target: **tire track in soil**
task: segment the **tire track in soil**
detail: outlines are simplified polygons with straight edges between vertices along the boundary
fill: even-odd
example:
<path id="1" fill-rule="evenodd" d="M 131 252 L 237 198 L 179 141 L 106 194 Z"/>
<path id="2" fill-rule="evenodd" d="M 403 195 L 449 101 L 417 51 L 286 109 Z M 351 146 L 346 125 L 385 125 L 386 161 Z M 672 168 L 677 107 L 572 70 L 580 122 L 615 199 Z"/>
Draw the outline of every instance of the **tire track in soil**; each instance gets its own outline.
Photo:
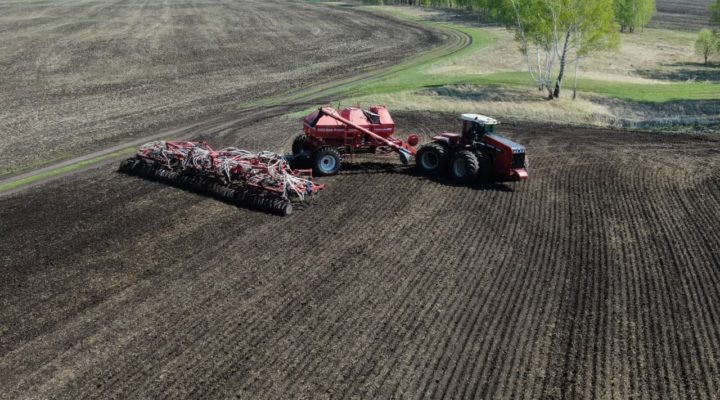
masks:
<path id="1" fill-rule="evenodd" d="M 505 347 L 512 349 L 511 362 L 505 364 L 502 369 L 495 368 L 496 374 L 490 380 L 498 383 L 499 387 L 495 392 L 491 394 L 492 397 L 513 398 L 519 398 L 521 393 L 515 393 L 511 395 L 506 392 L 509 388 L 512 388 L 511 382 L 517 379 L 527 380 L 528 376 L 518 377 L 512 375 L 512 368 L 518 365 L 527 365 L 530 361 L 520 361 L 520 357 L 526 355 L 526 351 L 530 338 L 524 337 L 516 338 L 515 343 L 508 343 Z M 542 315 L 548 315 L 543 308 L 544 302 L 537 302 L 537 293 L 542 291 L 541 279 L 528 277 L 528 283 L 532 286 L 529 288 L 522 288 L 520 292 L 528 294 L 523 298 L 523 302 L 519 311 L 517 311 L 519 321 L 531 320 L 527 323 L 532 331 L 541 331 L 539 321 Z M 525 266 L 532 276 L 531 264 L 521 258 L 516 262 L 511 263 L 511 265 L 519 264 Z M 471 395 L 467 396 L 470 386 L 470 384 L 463 389 L 463 398 L 472 398 L 476 397 L 477 390 L 472 390 Z M 538 219 L 543 220 L 541 210 L 535 208 L 533 215 L 538 214 Z M 520 206 L 524 211 L 532 205 L 524 202 Z M 533 301 L 538 303 L 538 310 L 532 307 Z M 531 255 L 526 259 L 531 260 L 536 258 Z M 505 375 L 504 382 L 498 382 Z M 519 239 L 526 240 L 523 234 Z M 470 376 L 475 375 L 474 369 Z M 547 242 L 553 243 L 552 239 Z"/>
<path id="2" fill-rule="evenodd" d="M 681 262 L 689 262 L 689 256 L 692 252 L 692 245 L 693 239 L 691 238 L 681 240 L 688 242 L 681 246 L 680 245 L 680 249 L 689 249 L 684 252 L 687 254 L 688 259 L 684 260 L 679 260 L 677 264 Z M 644 179 L 640 179 L 636 187 L 630 187 L 626 192 L 633 192 L 637 191 L 637 187 L 643 186 Z M 666 214 L 654 219 L 656 220 L 665 221 L 672 220 L 673 218 Z M 672 300 L 665 300 L 667 303 L 678 304 L 678 299 L 674 299 Z M 658 182 L 665 182 L 665 177 L 651 179 Z M 702 289 L 696 287 L 693 293 L 700 292 L 702 293 Z M 658 244 L 658 247 L 671 248 L 671 246 L 666 245 Z M 672 209 L 678 209 L 679 205 L 674 205 L 669 208 Z M 668 239 L 669 242 L 678 241 L 678 237 L 673 239 Z M 659 388 L 658 390 L 662 393 L 663 390 L 668 388 Z M 706 382 L 711 382 L 706 376 L 704 380 Z M 712 392 L 712 388 L 706 388 L 710 389 L 705 393 Z M 646 218 L 649 220 L 653 220 L 653 216 Z M 663 363 L 660 361 L 656 361 L 659 365 Z M 646 322 L 645 325 L 647 325 L 651 322 Z M 682 353 L 682 350 L 677 351 Z M 652 291 L 652 288 L 648 289 Z M 659 288 L 655 290 L 660 290 Z M 659 201 L 656 203 L 660 203 Z M 687 347 L 685 350 L 687 351 Z M 681 360 L 681 364 L 683 363 Z M 664 378 L 660 378 L 661 380 Z"/>
<path id="3" fill-rule="evenodd" d="M 695 243 L 699 243 L 702 239 L 696 235 L 698 231 L 691 229 L 687 229 L 688 233 L 684 235 L 677 235 L 677 231 L 671 231 L 667 233 L 673 236 L 669 241 L 682 244 L 673 254 L 675 270 L 671 271 L 673 281 L 682 282 L 688 309 L 683 312 L 679 313 L 684 319 L 690 316 L 703 315 L 708 307 L 699 300 L 699 295 L 708 296 L 704 279 L 698 280 L 698 274 L 681 274 L 680 266 L 688 267 L 701 266 L 695 259 L 697 254 L 703 251 L 695 248 Z M 687 216 L 682 216 L 683 205 L 681 201 L 683 197 L 681 191 L 679 195 L 670 199 L 669 209 L 674 210 L 666 214 L 665 218 L 680 226 L 686 226 Z M 709 385 L 704 388 L 703 392 L 713 392 L 711 376 L 697 362 L 692 363 L 693 371 L 688 372 L 693 381 L 699 381 Z M 702 348 L 701 343 L 707 342 L 708 334 L 704 328 L 705 324 L 699 324 L 699 329 L 691 329 L 693 340 L 690 345 L 692 349 L 697 350 Z M 687 321 L 683 321 L 683 329 L 696 325 Z M 693 311 L 689 308 L 699 303 L 705 306 Z M 696 358 L 701 356 L 700 352 L 688 351 L 690 355 Z M 710 359 L 714 358 L 710 347 Z M 704 338 L 698 338 L 698 334 L 704 336 Z M 716 369 L 711 364 L 710 369 Z M 690 282 L 685 281 L 688 277 Z M 696 396 L 697 392 L 691 395 Z M 701 378 L 697 379 L 699 374 Z"/>
<path id="4" fill-rule="evenodd" d="M 446 265 L 449 269 L 454 266 L 452 261 L 455 261 L 455 266 L 462 266 L 453 284 L 444 286 L 442 291 L 438 291 L 435 297 L 422 312 L 426 313 L 436 311 L 426 329 L 426 338 L 432 338 L 428 333 L 435 331 L 442 332 L 441 328 L 451 326 L 446 322 L 442 322 L 442 317 L 449 315 L 448 319 L 453 316 L 444 310 L 452 311 L 453 296 L 459 291 L 463 290 L 462 283 L 473 282 L 467 278 L 469 269 L 473 268 L 473 265 L 467 262 L 468 254 L 479 251 L 469 246 L 469 250 L 464 251 L 455 259 L 449 255 L 455 253 L 447 248 L 447 244 L 440 242 L 432 249 L 434 253 L 442 255 L 435 265 Z M 449 225 L 456 227 L 449 234 L 453 237 L 455 247 L 463 247 L 463 232 L 458 227 L 455 214 L 446 214 L 442 216 Z M 401 386 L 404 380 L 410 379 L 409 375 L 414 369 L 406 367 L 403 374 L 397 381 L 388 394 L 405 393 L 407 389 Z M 456 205 L 450 205 L 451 209 L 459 208 L 466 209 L 474 196 L 462 196 L 462 189 L 457 189 L 461 199 L 465 200 Z M 417 356 L 423 353 L 414 351 L 408 364 L 413 364 L 419 362 Z M 434 279 L 434 275 L 443 271 L 436 271 L 427 275 L 426 279 L 429 283 Z M 419 322 L 413 329 L 412 336 L 418 333 L 421 325 Z M 442 335 L 438 339 L 447 338 L 449 336 Z M 417 318 L 418 322 L 422 321 L 421 317 Z M 428 262 L 433 261 L 429 258 Z M 481 275 L 478 279 L 482 279 Z"/>
<path id="5" fill-rule="evenodd" d="M 468 332 L 459 348 L 460 358 L 453 366 L 443 387 L 440 397 L 451 398 L 457 398 L 457 390 L 472 388 L 474 390 L 482 388 L 483 393 L 479 396 L 486 396 L 485 390 L 494 383 L 492 375 L 484 367 L 488 365 L 496 365 L 498 357 L 506 355 L 504 352 L 506 348 L 501 342 L 507 339 L 508 329 L 512 329 L 517 321 L 516 307 L 523 299 L 514 292 L 525 293 L 522 286 L 519 291 L 516 286 L 509 282 L 522 282 L 520 286 L 529 283 L 523 276 L 524 268 L 510 268 L 502 268 L 506 271 L 514 271 L 514 274 L 504 274 L 508 280 L 496 288 L 501 292 L 496 294 L 497 296 L 514 299 L 507 302 L 501 307 L 495 309 L 496 316 L 488 328 L 499 332 L 490 339 L 481 342 L 485 350 L 481 350 L 479 354 L 485 354 L 486 358 L 482 362 L 474 364 L 470 367 L 466 366 L 469 361 L 469 357 L 471 353 L 467 347 L 473 345 L 470 338 L 479 336 L 478 314 L 473 319 L 469 325 Z M 497 222 L 497 226 L 513 226 L 509 236 L 515 239 L 517 231 L 520 227 L 512 216 L 518 217 L 519 213 L 513 213 L 506 209 L 501 213 L 511 217 Z M 468 368 L 470 372 L 474 372 L 474 366 L 482 365 L 481 373 L 473 373 L 469 376 L 481 377 L 482 381 L 473 385 L 471 380 L 467 385 L 463 385 L 460 375 Z M 504 252 L 501 264 L 506 267 L 515 264 L 507 261 L 513 257 L 511 252 Z M 495 348 L 504 350 L 492 352 Z M 464 353 L 468 357 L 461 357 Z M 508 204 L 515 204 L 509 201 Z"/>
<path id="6" fill-rule="evenodd" d="M 411 210 L 409 215 L 405 215 L 401 221 L 395 221 L 390 225 L 395 227 L 388 232 L 388 237 L 401 237 L 400 241 L 395 244 L 401 249 L 408 249 L 415 240 L 399 234 L 405 231 L 408 224 L 408 220 L 413 221 Z M 392 282 L 392 276 L 386 272 L 390 264 L 387 259 L 382 253 L 377 257 L 368 257 L 379 264 L 386 266 L 380 272 L 382 279 L 378 282 L 373 282 L 371 286 L 378 288 L 384 283 Z M 358 352 L 365 350 L 362 346 L 368 343 L 357 343 L 350 351 L 354 356 L 345 358 L 353 360 L 355 365 L 362 365 L 358 360 L 363 357 Z M 316 362 L 311 368 L 308 364 L 303 364 L 294 369 L 303 371 L 306 376 L 311 376 L 321 364 Z M 338 330 L 330 331 L 330 334 L 320 343 L 320 347 L 326 347 L 341 334 Z M 385 319 L 379 318 L 375 324 L 367 328 L 367 332 L 373 332 Z M 374 245 L 368 248 L 380 248 L 384 239 L 380 238 L 376 238 Z M 404 258 L 411 258 L 417 260 L 419 252 L 417 249 L 412 249 L 415 254 L 410 257 L 405 253 Z M 414 181 L 410 191 L 418 190 L 417 183 Z M 396 209 L 401 208 L 407 209 L 408 205 L 406 200 L 402 207 L 391 207 Z M 280 393 L 291 393 L 293 388 L 286 390 L 281 390 Z M 365 304 L 368 299 L 364 298 L 358 303 Z M 331 376 L 328 380 L 333 381 L 338 376 Z M 290 381 L 298 383 L 303 380 L 295 379 Z M 382 292 L 389 293 L 391 289 L 386 289 Z M 360 318 L 365 318 L 365 315 L 360 315 Z M 303 360 L 309 362 L 314 360 Z M 357 297 L 354 293 L 352 297 Z M 299 362 L 295 358 L 294 362 Z M 362 268 L 367 267 L 364 264 Z"/>
<path id="7" fill-rule="evenodd" d="M 312 361 L 310 360 L 302 360 L 299 358 L 302 354 L 302 348 L 292 348 L 290 353 L 296 352 L 296 356 L 284 357 L 284 361 L 290 365 L 289 371 L 298 371 L 308 375 L 312 374 L 313 369 L 304 364 L 297 366 L 302 362 Z M 321 331 L 325 333 L 324 337 L 316 338 L 312 343 L 317 343 L 319 348 L 326 348 L 331 342 L 333 338 L 340 334 L 337 330 L 332 330 L 314 329 L 315 332 Z M 347 310 L 328 310 L 323 314 L 327 314 L 323 320 L 325 321 L 329 320 L 334 321 L 329 325 L 333 326 L 336 325 L 337 319 L 347 314 Z M 361 304 L 367 301 L 367 294 L 363 296 L 362 292 L 350 292 L 344 295 L 351 299 L 358 299 L 355 301 Z M 353 267 L 362 271 L 371 265 L 372 261 L 375 261 L 375 257 L 365 259 L 365 263 Z M 367 243 L 369 248 L 378 248 L 382 239 L 377 237 Z M 394 237 L 396 233 L 400 232 L 402 228 L 399 224 L 391 224 L 396 227 L 388 232 L 388 236 Z M 264 360 L 262 363 L 270 368 L 278 361 L 278 357 L 268 360 Z M 303 382 L 300 376 L 295 379 L 290 379 L 288 383 L 292 382 L 299 383 Z M 294 392 L 291 388 L 286 390 L 280 389 L 280 393 L 290 393 Z M 340 280 L 344 282 L 355 280 L 362 276 L 355 276 L 350 279 Z M 349 300 L 347 305 L 343 307 L 348 307 L 352 306 L 353 301 Z M 390 209 L 398 209 L 390 204 Z M 268 397 L 272 397 L 272 395 L 268 393 Z M 349 320 L 346 322 L 353 322 L 353 320 Z M 362 278 L 360 281 L 365 282 Z M 330 319 L 335 317 L 335 320 Z"/>
<path id="8" fill-rule="evenodd" d="M 474 281 L 468 279 L 468 271 L 474 266 L 467 262 L 467 252 L 463 252 L 461 256 L 453 257 L 453 251 L 445 245 L 440 244 L 437 252 L 444 255 L 436 264 L 440 265 L 446 265 L 450 268 L 463 265 L 462 269 L 458 274 L 454 285 L 443 287 L 444 291 L 439 291 L 431 309 L 435 308 L 438 303 L 451 312 L 435 312 L 427 328 L 427 332 L 440 332 L 436 343 L 432 344 L 426 342 L 434 336 L 427 335 L 424 342 L 428 349 L 437 349 L 445 340 L 445 345 L 451 336 L 444 333 L 443 329 L 448 329 L 452 326 L 451 321 L 455 318 L 453 303 L 453 297 L 457 295 L 457 292 L 466 293 L 469 287 L 463 288 L 463 283 L 469 283 Z M 388 394 L 396 395 L 400 393 L 405 393 L 409 389 L 403 386 L 403 382 L 410 386 L 412 382 L 405 382 L 410 379 L 409 374 L 415 370 L 410 367 L 405 367 L 402 376 L 397 378 L 397 382 L 393 385 Z M 466 209 L 471 198 L 470 196 L 461 196 L 461 203 L 449 205 L 453 209 Z M 456 228 L 454 232 L 454 246 L 463 248 L 462 235 L 460 230 Z M 457 228 L 457 214 L 446 215 L 447 224 Z M 416 351 L 412 351 L 413 358 L 409 360 L 408 364 L 419 362 L 416 357 L 423 353 Z M 426 369 L 424 371 L 436 371 L 438 367 Z M 456 261 L 455 266 L 451 261 Z M 448 320 L 443 320 L 443 316 Z"/>
<path id="9" fill-rule="evenodd" d="M 292 308 L 297 306 L 293 305 L 294 304 L 286 304 L 279 307 L 282 309 L 288 309 L 288 307 L 291 311 L 290 312 L 291 315 L 294 311 L 297 311 L 297 308 Z M 189 348 L 188 353 L 192 353 L 191 348 L 190 350 Z M 264 331 L 261 329 L 256 329 L 259 331 Z"/>
<path id="10" fill-rule="evenodd" d="M 523 325 L 533 323 L 522 318 L 523 310 L 527 310 L 528 315 L 542 313 L 533 306 L 538 302 L 536 289 L 538 280 L 534 279 L 530 263 L 522 263 L 521 259 L 508 263 L 507 268 L 518 268 L 523 264 L 527 266 L 520 270 L 526 273 L 513 281 L 521 282 L 518 290 L 518 285 L 510 285 L 515 291 L 505 294 L 501 294 L 500 297 L 508 297 L 517 299 L 512 305 L 512 310 L 503 312 L 502 314 L 515 316 L 503 323 L 504 327 L 498 334 L 493 335 L 493 340 L 498 339 L 500 343 L 496 344 L 501 348 L 510 350 L 501 354 L 497 352 L 493 357 L 475 365 L 469 376 L 481 376 L 486 377 L 487 384 L 483 387 L 479 385 L 465 385 L 462 398 L 491 397 L 498 397 L 498 392 L 503 390 L 502 375 L 507 376 L 510 380 L 511 368 L 515 367 L 516 363 L 507 363 L 498 368 L 498 357 L 506 357 L 510 354 L 510 359 L 516 359 L 517 350 L 524 338 L 515 336 L 511 334 L 519 329 L 523 329 Z M 514 206 L 523 210 L 527 208 L 525 202 L 520 202 Z M 522 252 L 510 253 L 513 259 L 521 257 Z M 513 222 L 514 226 L 524 227 L 525 223 Z M 480 372 L 476 372 L 476 366 L 482 366 Z M 523 235 L 512 235 L 519 240 Z M 491 342 L 490 348 L 495 347 Z"/>
<path id="11" fill-rule="evenodd" d="M 397 392 L 403 392 L 403 390 L 401 389 L 397 390 L 395 391 Z M 473 227 L 468 227 L 471 229 L 467 229 L 470 231 L 474 230 L 472 228 Z M 463 206 L 461 206 L 457 208 L 460 209 L 462 209 Z M 448 341 L 447 343 L 446 341 L 446 346 L 449 345 Z M 456 325 L 461 325 L 460 323 L 456 323 Z M 437 343 L 435 346 L 436 347 L 437 347 Z M 471 296 L 469 297 L 473 297 L 475 296 Z M 434 347 L 433 346 L 429 346 L 432 347 Z M 451 320 L 452 322 L 452 319 Z"/>
<path id="12" fill-rule="evenodd" d="M 432 241 L 428 245 L 424 246 L 421 253 L 417 255 L 414 264 L 423 266 L 422 270 L 418 271 L 406 285 L 407 290 L 399 300 L 392 303 L 385 309 L 382 320 L 390 320 L 393 311 L 407 309 L 407 311 L 394 318 L 395 325 L 384 324 L 385 329 L 381 330 L 377 336 L 384 337 L 397 335 L 395 327 L 399 325 L 407 325 L 414 316 L 416 322 L 422 321 L 421 317 L 435 307 L 440 296 L 440 291 L 430 300 L 425 302 L 418 314 L 412 315 L 412 300 L 419 302 L 415 297 L 422 293 L 427 293 L 432 286 L 437 284 L 437 281 L 443 279 L 428 271 L 427 263 L 434 260 L 429 255 L 441 253 L 443 245 L 438 241 Z M 360 376 L 365 378 L 359 380 L 346 391 L 346 396 L 350 396 L 360 391 L 367 397 L 373 391 L 368 391 L 367 384 L 372 372 L 375 371 L 375 377 L 379 374 L 376 365 L 369 365 L 361 371 L 362 364 L 358 363 L 351 373 L 345 375 L 350 376 Z M 446 214 L 442 213 L 437 204 L 431 204 L 426 201 L 421 202 L 427 213 L 430 205 L 433 215 L 430 221 L 424 225 L 432 227 L 445 218 Z M 373 344 L 373 349 L 368 351 L 371 359 L 379 358 L 383 350 L 387 350 L 388 345 L 379 341 Z M 414 336 L 418 334 L 421 324 L 414 324 L 407 336 Z M 413 241 L 418 240 L 414 236 Z M 357 387 L 362 385 L 362 389 Z"/>
<path id="13" fill-rule="evenodd" d="M 666 286 L 670 289 L 667 293 L 669 294 L 665 309 L 670 313 L 670 323 L 673 328 L 671 332 L 683 329 L 682 316 L 685 312 L 677 310 L 680 305 L 686 302 L 680 300 L 688 300 L 687 295 L 686 283 L 679 279 L 677 275 L 670 271 L 662 276 L 662 281 L 659 285 Z M 687 355 L 691 354 L 690 344 L 682 338 L 669 334 L 661 328 L 655 328 L 663 331 L 662 337 L 664 342 L 670 342 L 670 348 L 665 351 L 672 356 L 673 349 L 677 352 L 681 366 L 679 380 L 675 385 L 680 387 L 670 389 L 682 390 L 681 396 L 689 396 L 691 388 L 690 381 L 690 376 L 694 373 L 686 368 L 693 367 L 683 358 Z M 674 221 L 673 212 L 668 212 L 663 207 L 655 206 L 650 209 L 657 217 L 669 221 Z M 666 246 L 672 243 L 686 243 L 677 241 L 672 232 L 668 231 L 663 227 L 659 227 L 661 237 L 666 242 Z M 666 260 L 670 257 L 670 262 L 674 265 L 679 262 L 679 254 L 671 247 L 667 247 L 668 251 L 664 258 Z M 651 325 L 660 325 L 668 319 L 666 317 L 659 321 L 652 319 L 647 322 Z M 685 292 L 681 295 L 673 288 L 677 288 Z M 657 170 L 653 176 L 656 180 L 658 175 Z M 661 286 L 655 290 L 664 290 Z M 683 248 L 680 245 L 678 249 Z"/>

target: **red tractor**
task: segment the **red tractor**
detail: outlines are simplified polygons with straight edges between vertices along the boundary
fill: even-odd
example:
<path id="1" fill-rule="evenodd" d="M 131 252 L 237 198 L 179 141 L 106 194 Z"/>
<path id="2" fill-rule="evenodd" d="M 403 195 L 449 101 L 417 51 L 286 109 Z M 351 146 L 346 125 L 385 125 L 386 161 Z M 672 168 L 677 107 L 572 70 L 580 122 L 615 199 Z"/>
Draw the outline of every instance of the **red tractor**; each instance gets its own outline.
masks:
<path id="1" fill-rule="evenodd" d="M 409 135 L 407 142 L 393 137 L 395 130 L 395 124 L 385 106 L 373 106 L 368 110 L 352 107 L 346 108 L 339 112 L 329 107 L 324 107 L 313 112 L 304 118 L 303 129 L 304 133 L 295 138 L 292 145 L 292 152 L 294 156 L 304 155 L 310 158 L 315 175 L 320 176 L 332 175 L 337 173 L 341 166 L 341 155 L 348 153 L 373 153 L 381 149 L 388 149 L 399 153 L 403 164 L 409 164 L 410 158 L 416 154 L 415 146 L 419 140 L 417 135 Z"/>
<path id="2" fill-rule="evenodd" d="M 462 133 L 443 133 L 432 138 L 432 142 L 422 146 L 416 154 L 416 162 L 419 169 L 424 173 L 430 175 L 440 175 L 448 172 L 453 180 L 462 183 L 467 183 L 479 178 L 483 180 L 516 181 L 524 180 L 528 178 L 527 170 L 528 166 L 525 147 L 497 134 L 496 129 L 498 122 L 494 119 L 485 116 L 474 114 L 461 114 Z"/>

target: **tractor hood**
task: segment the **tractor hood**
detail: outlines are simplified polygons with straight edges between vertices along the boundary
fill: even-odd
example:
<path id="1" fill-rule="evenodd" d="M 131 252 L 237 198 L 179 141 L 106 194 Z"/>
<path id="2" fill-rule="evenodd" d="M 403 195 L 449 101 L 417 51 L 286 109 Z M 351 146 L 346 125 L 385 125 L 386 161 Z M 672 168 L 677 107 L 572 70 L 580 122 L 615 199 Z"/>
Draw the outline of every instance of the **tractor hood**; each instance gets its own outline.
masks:
<path id="1" fill-rule="evenodd" d="M 493 134 L 488 134 L 486 136 L 496 142 L 505 146 L 511 150 L 513 154 L 522 154 L 526 152 L 526 148 L 523 146 L 505 137 Z"/>

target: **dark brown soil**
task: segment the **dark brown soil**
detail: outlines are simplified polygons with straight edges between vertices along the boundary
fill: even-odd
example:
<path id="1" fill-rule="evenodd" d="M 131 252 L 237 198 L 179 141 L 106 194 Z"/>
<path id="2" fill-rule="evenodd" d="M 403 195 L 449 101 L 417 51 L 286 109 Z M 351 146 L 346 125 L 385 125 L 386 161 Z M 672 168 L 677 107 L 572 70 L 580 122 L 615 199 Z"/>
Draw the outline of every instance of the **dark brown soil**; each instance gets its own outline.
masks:
<path id="1" fill-rule="evenodd" d="M 698 30 L 709 26 L 709 19 L 710 15 L 709 6 L 715 0 L 658 0 L 656 3 L 657 13 L 650 24 L 651 27 L 686 30 Z"/>
<path id="2" fill-rule="evenodd" d="M 0 204 L 0 364 L 1 398 L 392 398 L 716 398 L 720 389 L 720 216 L 720 142 L 715 136 L 655 134 L 530 125 L 503 125 L 504 133 L 527 146 L 532 161 L 529 182 L 465 187 L 419 177 L 388 156 L 387 165 L 357 162 L 338 176 L 324 180 L 329 187 L 310 206 L 284 218 L 244 210 L 174 188 L 122 175 L 106 166 L 3 198 Z M 277 117 L 210 139 L 213 145 L 232 144 L 252 148 L 288 145 L 300 122 Z M 458 127 L 455 115 L 394 114 L 405 132 L 428 134 Z"/>

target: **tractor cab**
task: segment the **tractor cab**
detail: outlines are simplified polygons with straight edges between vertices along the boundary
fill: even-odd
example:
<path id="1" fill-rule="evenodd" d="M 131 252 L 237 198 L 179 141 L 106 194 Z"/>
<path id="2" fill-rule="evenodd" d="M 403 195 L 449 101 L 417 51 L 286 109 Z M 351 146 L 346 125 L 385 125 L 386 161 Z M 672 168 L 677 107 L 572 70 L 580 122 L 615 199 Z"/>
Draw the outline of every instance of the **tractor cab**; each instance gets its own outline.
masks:
<path id="1" fill-rule="evenodd" d="M 471 145 L 482 141 L 483 136 L 487 134 L 495 134 L 498 121 L 489 117 L 477 114 L 462 114 L 460 118 L 462 122 L 462 142 L 465 144 Z"/>

